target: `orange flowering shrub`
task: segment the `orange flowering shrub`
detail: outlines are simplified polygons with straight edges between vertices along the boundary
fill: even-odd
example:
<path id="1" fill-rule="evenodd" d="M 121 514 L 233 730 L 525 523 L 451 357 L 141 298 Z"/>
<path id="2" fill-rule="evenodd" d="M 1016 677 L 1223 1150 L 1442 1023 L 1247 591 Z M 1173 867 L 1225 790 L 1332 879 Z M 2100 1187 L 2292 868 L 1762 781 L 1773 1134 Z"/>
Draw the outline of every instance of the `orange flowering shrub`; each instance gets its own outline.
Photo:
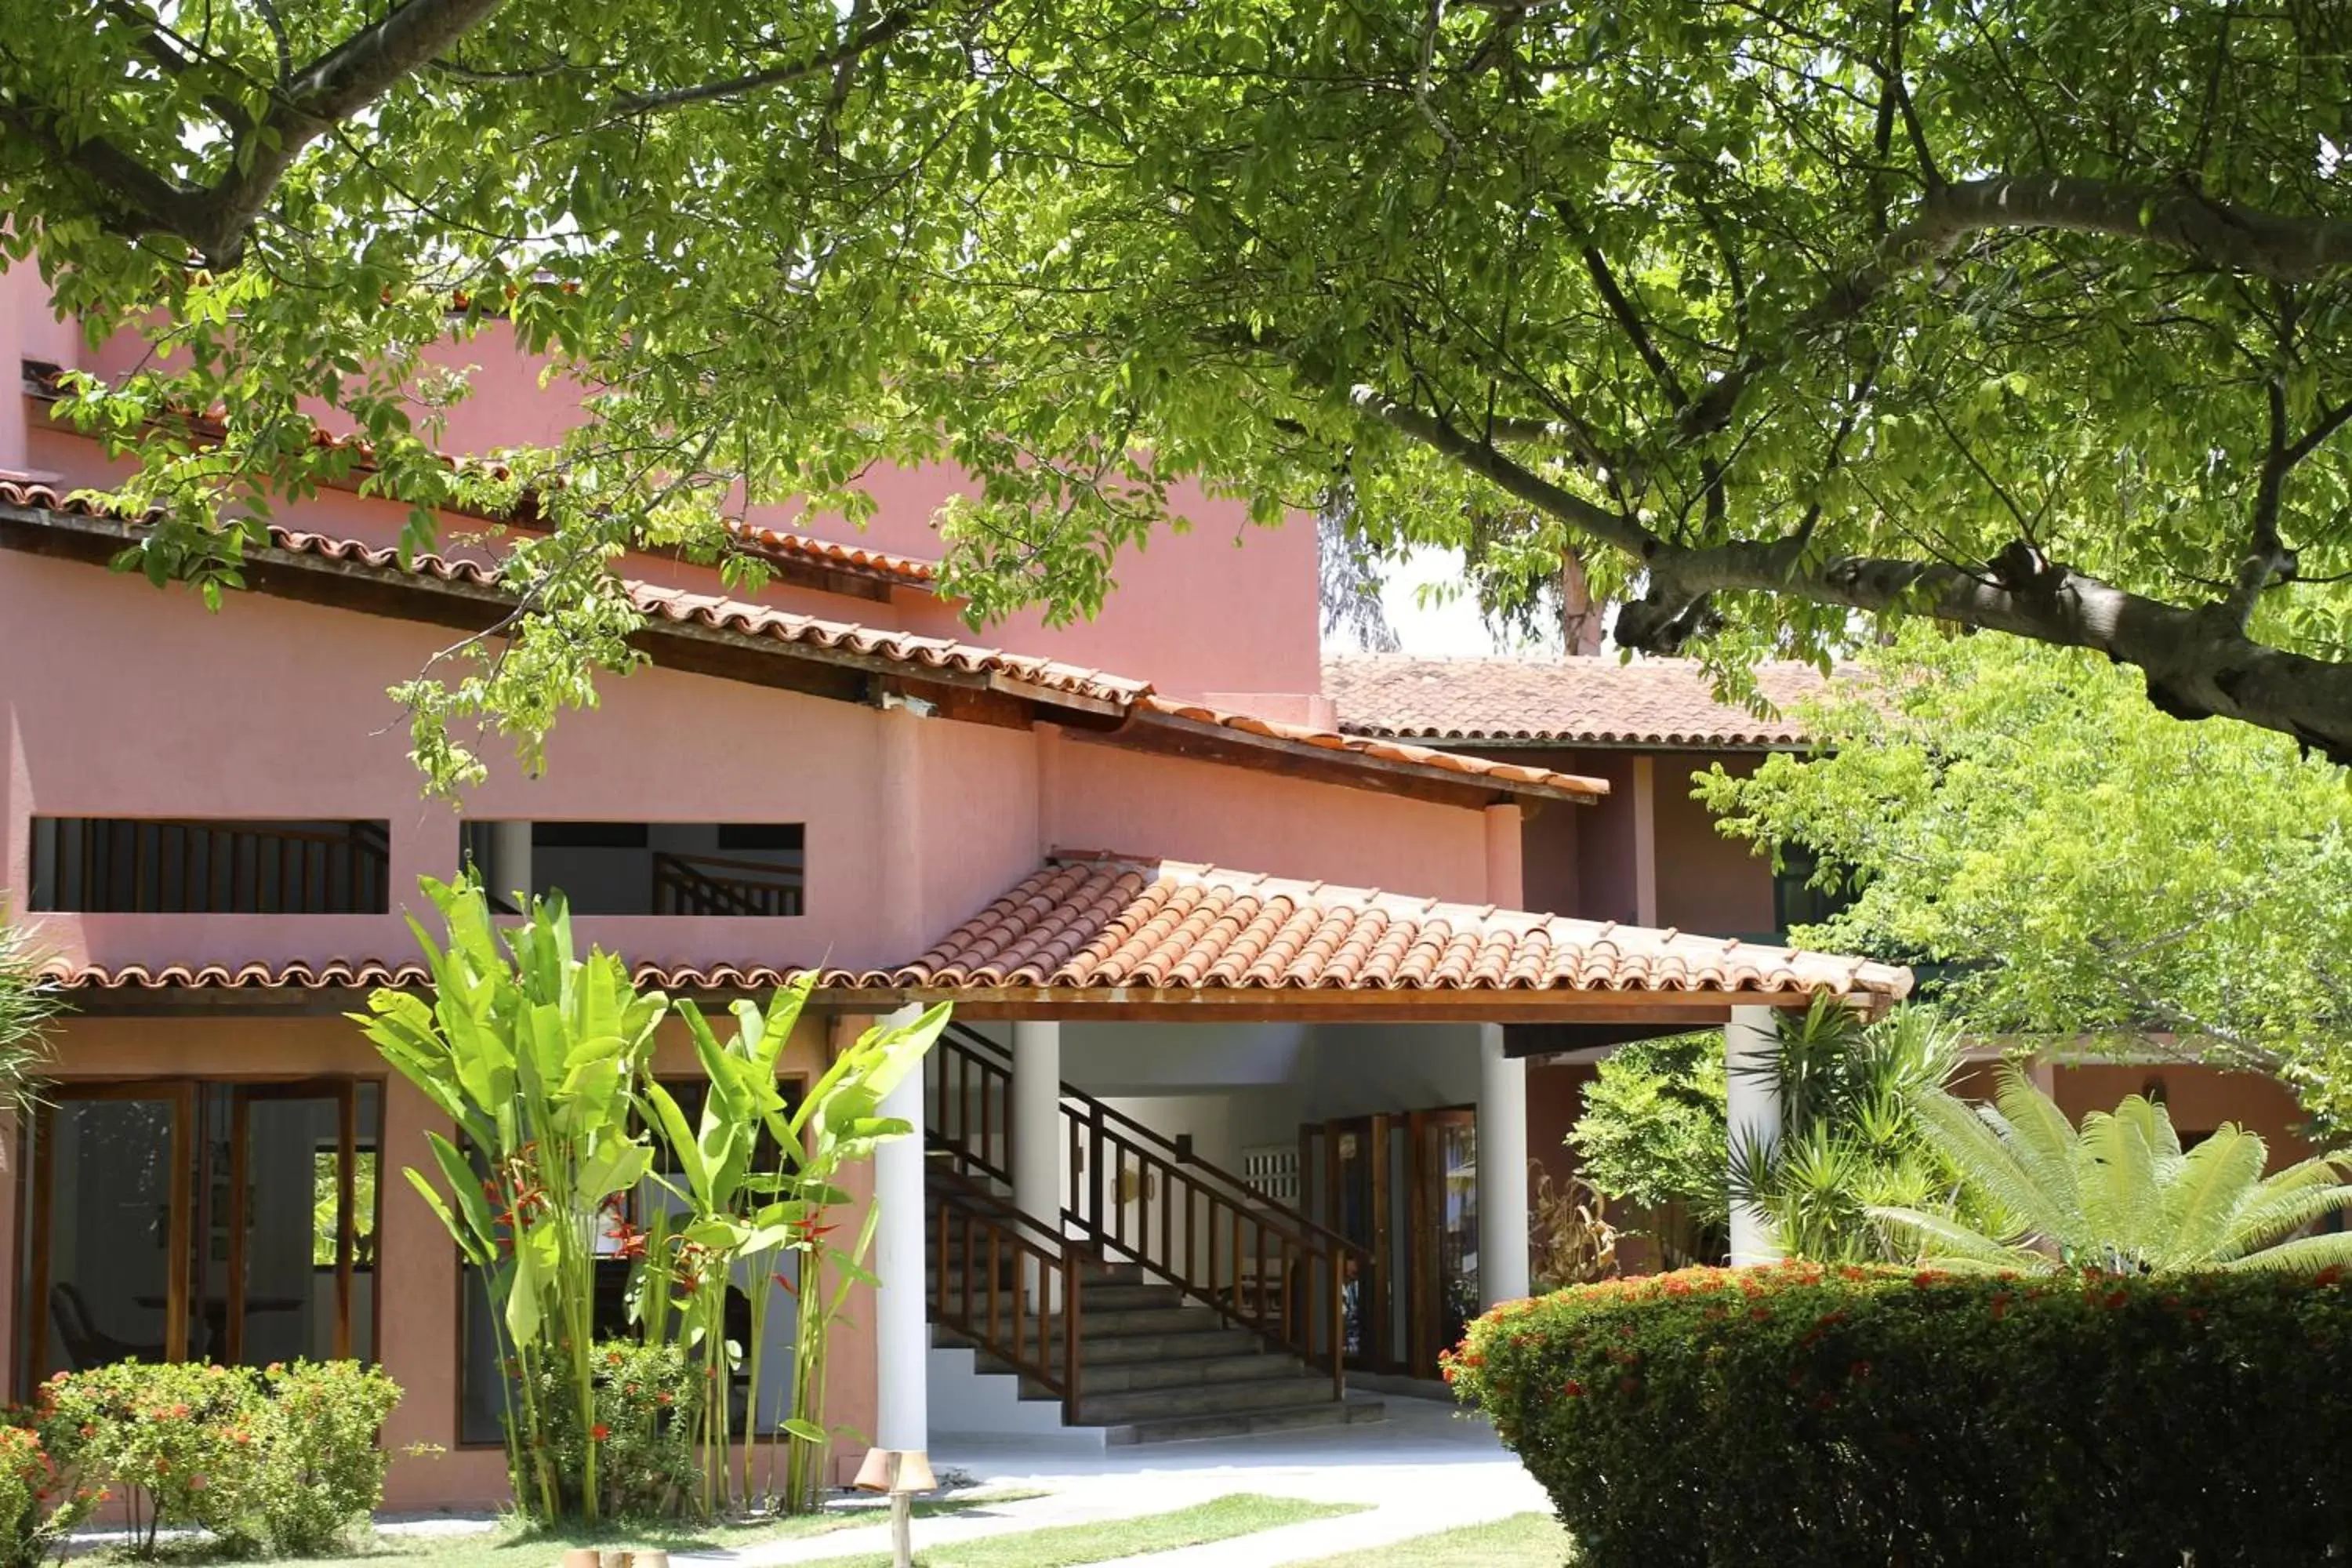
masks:
<path id="1" fill-rule="evenodd" d="M 79 1483 L 69 1450 L 54 1441 L 33 1411 L 12 1407 L 0 1414 L 0 1568 L 33 1568 L 57 1553 L 67 1533 L 102 1500 L 100 1491 Z"/>
<path id="2" fill-rule="evenodd" d="M 77 1473 L 88 1486 L 101 1481 L 123 1498 L 135 1554 L 152 1555 L 163 1528 L 201 1527 L 215 1537 L 215 1552 L 233 1557 L 267 1546 L 282 1554 L 320 1554 L 332 1550 L 351 1523 L 367 1517 L 380 1501 L 386 1464 L 378 1436 L 401 1391 L 381 1373 L 352 1363 L 296 1362 L 261 1369 L 203 1363 L 118 1363 L 52 1377 L 38 1387 L 31 1416 L 57 1468 Z"/>
<path id="3" fill-rule="evenodd" d="M 1730 1568 L 1901 1563 L 1912 1568 L 1987 1563 L 2312 1563 L 2352 1553 L 2352 1494 L 2333 1473 L 2352 1436 L 2352 1293 L 2333 1272 L 2306 1280 L 2251 1274 L 2066 1279 L 1949 1275 L 1937 1271 L 1792 1263 L 1755 1269 L 1701 1268 L 1587 1286 L 1491 1310 L 1444 1359 L 1444 1374 L 1463 1401 L 1481 1409 L 1549 1494 L 1589 1568 Z"/>

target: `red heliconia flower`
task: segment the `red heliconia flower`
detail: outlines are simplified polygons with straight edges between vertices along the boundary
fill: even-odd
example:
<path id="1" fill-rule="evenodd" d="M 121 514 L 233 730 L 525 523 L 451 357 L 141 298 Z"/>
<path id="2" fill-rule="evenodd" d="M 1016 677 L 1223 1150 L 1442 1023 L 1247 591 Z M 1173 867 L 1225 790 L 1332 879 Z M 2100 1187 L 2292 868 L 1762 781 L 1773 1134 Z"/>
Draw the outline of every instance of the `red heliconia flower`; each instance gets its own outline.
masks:
<path id="1" fill-rule="evenodd" d="M 592 1426 L 591 1435 L 593 1440 L 599 1443 L 606 1441 L 610 1436 L 609 1427 L 604 1424 L 600 1423 Z"/>

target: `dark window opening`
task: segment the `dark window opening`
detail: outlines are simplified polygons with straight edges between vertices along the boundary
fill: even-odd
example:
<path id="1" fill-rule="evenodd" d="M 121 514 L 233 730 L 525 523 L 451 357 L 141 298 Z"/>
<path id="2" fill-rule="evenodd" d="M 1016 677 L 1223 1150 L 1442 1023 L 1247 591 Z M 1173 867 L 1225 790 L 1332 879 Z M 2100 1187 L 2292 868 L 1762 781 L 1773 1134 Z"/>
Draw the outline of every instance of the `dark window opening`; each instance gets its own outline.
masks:
<path id="1" fill-rule="evenodd" d="M 383 820 L 268 820 L 36 817 L 33 821 L 31 910 L 47 911 L 102 913 L 306 914 L 385 913 L 388 903 L 389 822 Z"/>
<path id="2" fill-rule="evenodd" d="M 517 892 L 542 894 L 560 888 L 576 915 L 788 917 L 803 913 L 805 827 L 800 824 L 718 824 L 560 821 L 516 822 L 469 821 L 462 826 L 461 855 L 479 870 L 493 896 L 511 910 Z"/>
<path id="3" fill-rule="evenodd" d="M 1852 907 L 1861 889 L 1855 874 L 1846 868 L 1833 868 L 1828 886 L 1820 880 L 1822 863 L 1817 852 L 1809 846 L 1791 842 L 1780 847 L 1780 866 L 1773 878 L 1774 929 L 1784 933 L 1793 927 L 1821 924 Z"/>

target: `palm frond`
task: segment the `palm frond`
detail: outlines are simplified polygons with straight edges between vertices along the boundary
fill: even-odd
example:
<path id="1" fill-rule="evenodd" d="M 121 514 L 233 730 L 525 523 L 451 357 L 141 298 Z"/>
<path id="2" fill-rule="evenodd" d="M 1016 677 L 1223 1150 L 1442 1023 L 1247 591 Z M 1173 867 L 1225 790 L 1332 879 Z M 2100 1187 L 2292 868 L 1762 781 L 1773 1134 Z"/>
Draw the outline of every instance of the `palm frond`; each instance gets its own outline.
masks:
<path id="1" fill-rule="evenodd" d="M 1987 1116 L 1948 1092 L 1940 1090 L 1922 1098 L 1917 1108 L 1923 1130 L 1965 1181 L 1986 1192 L 1997 1205 L 2030 1233 L 2044 1236 L 2059 1246 L 2072 1245 L 2083 1231 L 2080 1205 L 2074 1201 L 2076 1184 L 2071 1175 L 2055 1190 L 2042 1182 L 2042 1173 L 2021 1157 L 2019 1143 L 2008 1122 L 1996 1113 Z"/>
<path id="2" fill-rule="evenodd" d="M 2053 1260 L 2047 1255 L 2024 1245 L 1988 1237 L 1948 1216 L 1901 1206 L 1877 1205 L 1867 1210 L 1872 1218 L 1917 1237 L 1922 1244 L 1918 1260 L 1942 1268 L 2036 1272 L 2049 1270 Z"/>
<path id="3" fill-rule="evenodd" d="M 2300 1184 L 2273 1191 L 2265 1187 L 2236 1214 L 2219 1250 L 2221 1258 L 2231 1258 L 2263 1248 L 2331 1215 L 2352 1210 L 2352 1185 L 2318 1186 Z"/>
<path id="4" fill-rule="evenodd" d="M 2076 1235 L 2053 1230 L 2053 1238 L 2076 1242 L 2085 1239 L 2077 1222 L 2084 1203 L 2076 1131 L 2054 1101 L 2040 1090 L 2014 1063 L 2004 1064 L 1997 1076 L 1994 1115 L 2006 1131 L 2013 1160 L 2027 1173 L 2052 1210 L 2069 1217 L 2066 1224 Z M 2047 1224 L 2046 1216 L 2035 1216 L 2034 1224 Z"/>
<path id="5" fill-rule="evenodd" d="M 2225 1126 L 2181 1158 L 2175 1177 L 2164 1189 L 2164 1239 L 2150 1260 L 2158 1268 L 2188 1268 L 2236 1255 L 2228 1243 L 2232 1227 L 2250 1200 L 2258 1194 L 2266 1152 L 2263 1140 L 2234 1126 Z"/>
<path id="6" fill-rule="evenodd" d="M 2298 1238 L 2255 1250 L 2219 1265 L 2227 1270 L 2247 1272 L 2273 1272 L 2307 1277 L 2327 1268 L 2352 1268 L 2352 1232 L 2340 1232 Z"/>

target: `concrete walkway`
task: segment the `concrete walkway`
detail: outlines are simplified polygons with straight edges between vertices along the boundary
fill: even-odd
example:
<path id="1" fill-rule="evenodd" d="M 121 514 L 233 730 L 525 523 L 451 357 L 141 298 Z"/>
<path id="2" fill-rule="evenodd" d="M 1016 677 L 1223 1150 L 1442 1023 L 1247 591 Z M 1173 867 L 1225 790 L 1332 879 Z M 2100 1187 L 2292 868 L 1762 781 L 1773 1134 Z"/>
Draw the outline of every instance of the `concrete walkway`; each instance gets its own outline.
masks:
<path id="1" fill-rule="evenodd" d="M 1046 1439 L 942 1439 L 930 1457 L 935 1468 L 963 1470 L 997 1488 L 1043 1488 L 1051 1495 L 916 1522 L 916 1548 L 1065 1524 L 1082 1524 L 1165 1512 L 1240 1492 L 1372 1506 L 1369 1510 L 1179 1551 L 1124 1560 L 1118 1568 L 1272 1568 L 1530 1511 L 1549 1512 L 1547 1498 L 1481 1421 L 1461 1418 L 1448 1405 L 1390 1396 L 1385 1422 L 1235 1438 L 1084 1451 Z M 877 1526 L 704 1557 L 673 1553 L 674 1563 L 766 1568 L 888 1549 L 887 1527 Z"/>

